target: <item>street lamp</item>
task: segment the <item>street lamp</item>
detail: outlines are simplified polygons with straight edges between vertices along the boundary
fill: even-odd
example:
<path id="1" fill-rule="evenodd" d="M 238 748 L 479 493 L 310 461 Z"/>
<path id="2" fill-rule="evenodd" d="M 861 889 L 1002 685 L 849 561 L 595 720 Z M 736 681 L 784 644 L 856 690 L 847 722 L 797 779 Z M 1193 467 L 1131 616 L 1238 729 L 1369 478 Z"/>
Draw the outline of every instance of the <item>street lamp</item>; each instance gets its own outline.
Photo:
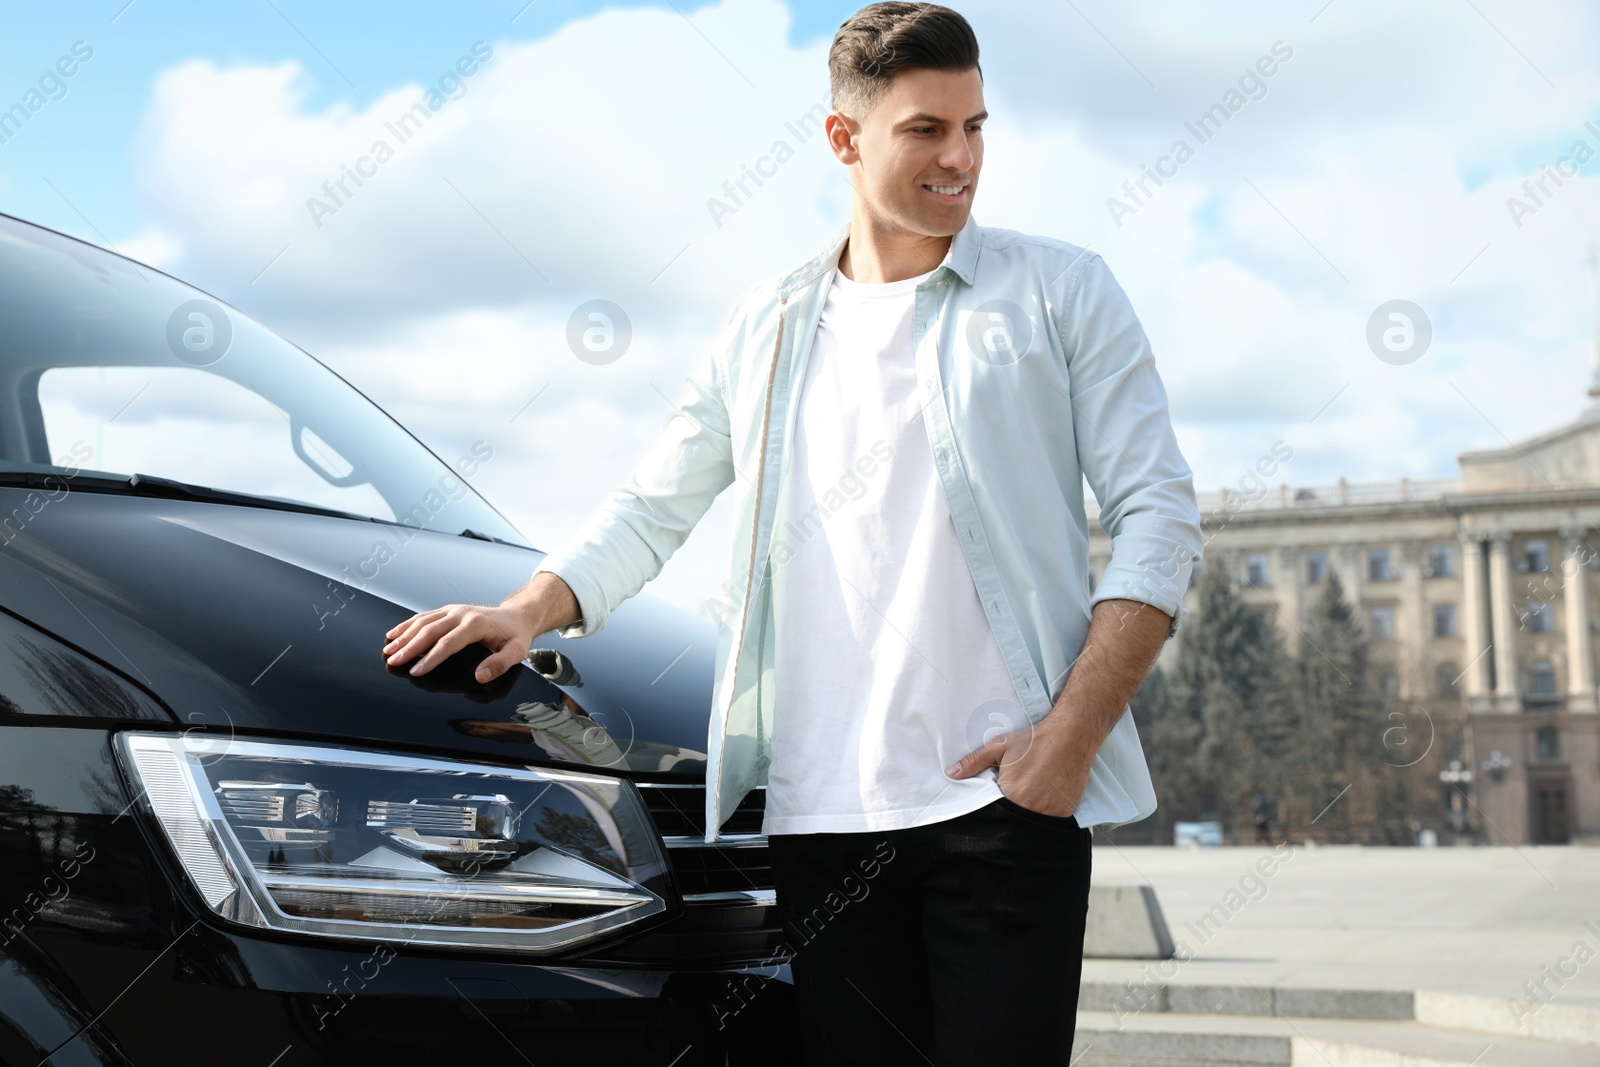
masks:
<path id="1" fill-rule="evenodd" d="M 1499 750 L 1493 749 L 1489 758 L 1482 763 L 1482 769 L 1490 774 L 1491 779 L 1497 783 L 1502 781 L 1506 773 L 1512 766 L 1512 761 Z"/>
<path id="2" fill-rule="evenodd" d="M 1459 759 L 1452 759 L 1447 769 L 1440 772 L 1439 777 L 1442 782 L 1451 788 L 1450 797 L 1450 820 L 1453 830 L 1458 833 L 1464 830 L 1465 819 L 1462 807 L 1462 788 L 1473 781 L 1473 773 L 1470 768 L 1464 768 Z"/>

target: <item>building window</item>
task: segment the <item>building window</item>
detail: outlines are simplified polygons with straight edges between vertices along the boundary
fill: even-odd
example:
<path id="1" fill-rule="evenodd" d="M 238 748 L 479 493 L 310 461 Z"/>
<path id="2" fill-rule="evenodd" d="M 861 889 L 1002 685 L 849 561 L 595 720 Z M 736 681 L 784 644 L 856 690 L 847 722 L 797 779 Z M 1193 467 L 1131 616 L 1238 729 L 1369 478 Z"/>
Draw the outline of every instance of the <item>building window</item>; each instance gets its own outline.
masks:
<path id="1" fill-rule="evenodd" d="M 1549 545 L 1547 540 L 1541 539 L 1527 540 L 1524 544 L 1524 553 L 1522 570 L 1533 572 L 1544 572 L 1549 570 Z"/>
<path id="2" fill-rule="evenodd" d="M 1430 547 L 1429 577 L 1450 577 L 1455 575 L 1455 546 L 1448 544 L 1437 544 Z"/>
<path id="3" fill-rule="evenodd" d="M 1374 638 L 1383 639 L 1393 639 L 1395 632 L 1394 607 L 1385 605 L 1371 608 L 1369 612 L 1371 623 L 1371 633 Z"/>
<path id="4" fill-rule="evenodd" d="M 1537 633 L 1550 633 L 1553 629 L 1553 615 L 1550 602 L 1539 600 L 1529 602 L 1528 607 L 1527 622 L 1530 632 Z"/>
<path id="5" fill-rule="evenodd" d="M 1268 557 L 1265 553 L 1251 553 L 1247 559 L 1247 583 L 1252 586 L 1265 586 L 1270 585 L 1270 577 Z"/>
<path id="6" fill-rule="evenodd" d="M 1452 604 L 1437 604 L 1433 606 L 1434 629 L 1434 637 L 1448 637 L 1455 636 L 1457 631 L 1456 614 L 1456 606 Z"/>
<path id="7" fill-rule="evenodd" d="M 1561 758 L 1559 729 L 1552 727 L 1547 727 L 1536 730 L 1536 751 L 1538 760 L 1557 760 Z"/>
<path id="8" fill-rule="evenodd" d="M 1327 551 L 1309 551 L 1306 556 L 1306 566 L 1307 584 L 1312 585 L 1319 584 L 1327 577 Z"/>
<path id="9" fill-rule="evenodd" d="M 1390 567 L 1390 550 L 1386 548 L 1369 548 L 1368 553 L 1368 578 L 1372 581 L 1385 581 L 1394 579 L 1399 576 Z"/>
<path id="10" fill-rule="evenodd" d="M 1391 665 L 1385 665 L 1379 668 L 1379 679 L 1382 692 L 1386 698 L 1391 699 L 1398 697 L 1399 691 L 1399 678 L 1395 667 Z"/>
<path id="11" fill-rule="evenodd" d="M 1556 680 L 1553 665 L 1547 660 L 1542 660 L 1533 664 L 1530 673 L 1530 694 L 1537 696 L 1552 696 L 1556 694 Z"/>
<path id="12" fill-rule="evenodd" d="M 1459 677 L 1461 673 L 1454 663 L 1445 662 L 1438 666 L 1436 676 L 1436 691 L 1438 696 L 1442 698 L 1456 698 L 1459 694 Z"/>

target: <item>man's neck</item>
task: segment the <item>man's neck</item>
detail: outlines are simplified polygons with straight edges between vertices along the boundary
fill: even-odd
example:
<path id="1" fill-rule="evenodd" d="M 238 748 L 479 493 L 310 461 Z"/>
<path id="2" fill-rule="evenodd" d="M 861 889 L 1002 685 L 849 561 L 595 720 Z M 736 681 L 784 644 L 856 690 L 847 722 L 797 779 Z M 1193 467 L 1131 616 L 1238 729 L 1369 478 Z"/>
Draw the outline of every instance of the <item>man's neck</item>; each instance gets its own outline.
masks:
<path id="1" fill-rule="evenodd" d="M 953 237 L 913 233 L 897 229 L 890 232 L 855 213 L 851 221 L 849 235 L 839 260 L 838 269 L 848 279 L 866 284 L 879 284 L 897 281 L 927 273 L 937 267 L 948 253 Z"/>

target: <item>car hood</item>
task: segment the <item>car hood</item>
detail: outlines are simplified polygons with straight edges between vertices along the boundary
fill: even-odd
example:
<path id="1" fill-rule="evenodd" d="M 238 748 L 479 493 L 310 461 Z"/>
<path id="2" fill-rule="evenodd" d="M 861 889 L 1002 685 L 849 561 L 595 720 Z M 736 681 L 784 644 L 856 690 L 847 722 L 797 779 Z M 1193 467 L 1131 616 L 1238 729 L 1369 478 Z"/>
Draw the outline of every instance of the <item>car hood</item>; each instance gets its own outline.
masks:
<path id="1" fill-rule="evenodd" d="M 0 487 L 0 514 L 12 516 L 0 562 L 0 601 L 7 609 L 98 657 L 155 693 L 184 725 L 224 733 L 267 733 L 525 760 L 574 763 L 615 770 L 703 776 L 716 630 L 707 620 L 641 595 L 613 613 L 603 631 L 577 641 L 544 634 L 534 644 L 565 655 L 579 677 L 557 685 L 524 662 L 485 687 L 472 681 L 472 670 L 488 650 L 475 645 L 419 679 L 384 663 L 385 632 L 414 613 L 451 603 L 495 604 L 524 583 L 544 556 L 536 550 L 403 526 L 274 509 L 77 491 L 55 500 Z"/>

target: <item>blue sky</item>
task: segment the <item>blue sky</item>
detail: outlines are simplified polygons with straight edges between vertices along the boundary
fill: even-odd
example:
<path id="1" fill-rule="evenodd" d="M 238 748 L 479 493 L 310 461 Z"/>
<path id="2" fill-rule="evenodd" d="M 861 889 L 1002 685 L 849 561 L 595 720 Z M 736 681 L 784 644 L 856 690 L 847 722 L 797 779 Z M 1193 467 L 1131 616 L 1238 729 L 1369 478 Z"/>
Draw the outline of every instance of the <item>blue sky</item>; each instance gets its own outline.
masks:
<path id="1" fill-rule="evenodd" d="M 328 362 L 446 456 L 538 395 L 533 417 L 504 425 L 497 462 L 475 481 L 539 545 L 564 539 L 648 448 L 686 364 L 744 286 L 801 258 L 850 213 L 850 186 L 819 138 L 795 138 L 790 125 L 825 96 L 827 43 L 856 4 L 734 0 L 718 2 L 417 4 L 119 1 L 88 4 L 0 4 L 0 110 L 20 100 L 81 40 L 94 54 L 0 149 L 0 210 L 115 247 L 217 294 Z M 1202 490 L 1232 484 L 1279 440 L 1296 452 L 1281 474 L 1292 484 L 1453 476 L 1457 452 L 1525 439 L 1579 413 L 1595 347 L 1584 252 L 1600 235 L 1600 158 L 1585 163 L 1518 220 L 1507 202 L 1580 141 L 1600 151 L 1600 11 L 1591 3 L 1425 0 L 1398 8 L 1349 0 L 1212 4 L 995 1 L 958 6 L 979 33 L 986 77 L 987 157 L 973 210 L 982 224 L 1047 234 L 1099 250 L 1133 299 L 1154 345 L 1182 446 Z M 479 41 L 493 54 L 339 211 L 318 219 L 308 205 Z M 1276 49 L 1273 73 L 1154 195 L 1118 216 L 1123 191 Z M 563 340 L 572 310 L 589 299 L 611 299 L 631 315 L 635 339 L 624 360 L 596 367 L 575 359 Z M 1431 318 L 1435 339 L 1423 358 L 1400 367 L 1377 360 L 1364 341 L 1372 311 L 1390 299 L 1414 300 Z M 688 603 L 725 562 L 727 534 L 721 501 L 658 581 L 658 591 Z M 707 201 L 781 139 L 797 153 L 734 214 L 718 220 Z"/>

